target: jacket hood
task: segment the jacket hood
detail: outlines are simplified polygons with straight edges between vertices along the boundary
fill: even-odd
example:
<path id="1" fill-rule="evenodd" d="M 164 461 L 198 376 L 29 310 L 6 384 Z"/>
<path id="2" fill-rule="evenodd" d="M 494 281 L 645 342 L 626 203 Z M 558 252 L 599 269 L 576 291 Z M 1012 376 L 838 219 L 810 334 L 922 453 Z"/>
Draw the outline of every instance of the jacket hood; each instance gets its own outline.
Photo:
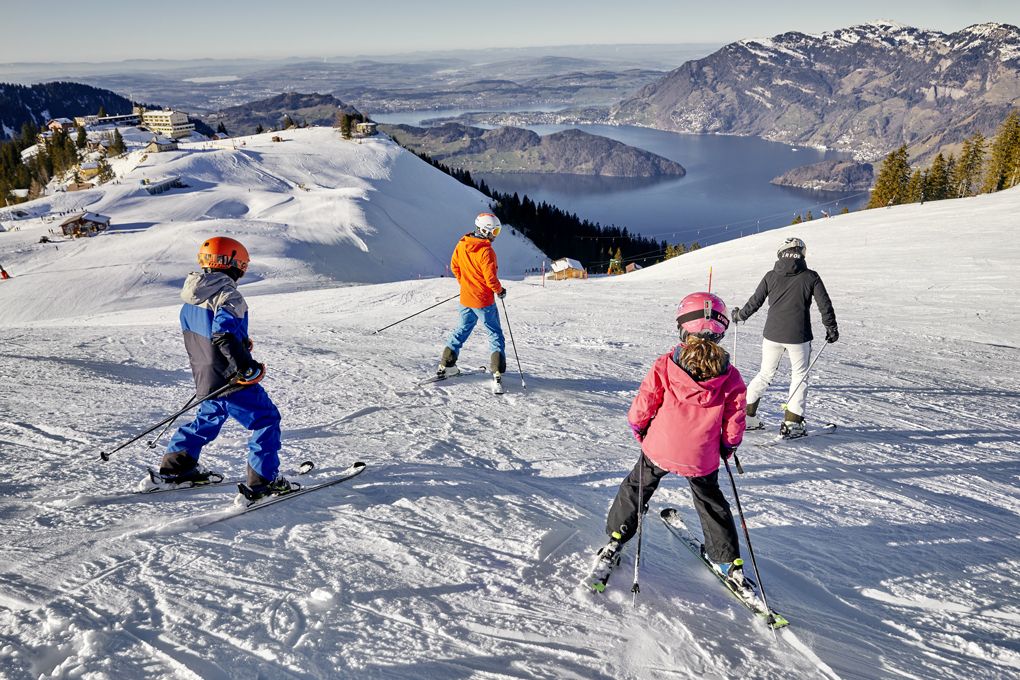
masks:
<path id="1" fill-rule="evenodd" d="M 780 258 L 775 262 L 774 271 L 778 274 L 784 276 L 793 276 L 807 269 L 805 259 L 798 257 L 794 258 Z"/>
<path id="2" fill-rule="evenodd" d="M 492 249 L 492 243 L 488 239 L 478 237 L 472 234 L 466 234 L 461 240 L 467 250 L 471 252 L 475 252 L 489 248 Z"/>
<path id="3" fill-rule="evenodd" d="M 184 302 L 195 305 L 201 305 L 226 290 L 236 290 L 236 282 L 223 272 L 211 271 L 213 272 L 192 272 L 187 277 L 180 296 Z"/>
<path id="4" fill-rule="evenodd" d="M 724 389 L 731 368 L 728 363 L 725 371 L 716 377 L 700 382 L 696 381 L 688 372 L 671 359 L 667 363 L 667 369 L 670 380 L 667 387 L 679 401 L 705 406 L 715 404 L 724 398 Z"/>

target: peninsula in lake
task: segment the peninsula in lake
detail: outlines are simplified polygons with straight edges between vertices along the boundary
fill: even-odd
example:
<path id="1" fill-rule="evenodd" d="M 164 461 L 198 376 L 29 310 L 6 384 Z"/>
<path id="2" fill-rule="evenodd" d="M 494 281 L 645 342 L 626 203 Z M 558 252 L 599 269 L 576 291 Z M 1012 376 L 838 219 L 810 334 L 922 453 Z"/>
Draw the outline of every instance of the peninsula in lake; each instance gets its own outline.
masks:
<path id="1" fill-rule="evenodd" d="M 658 177 L 682 177 L 687 173 L 682 165 L 664 157 L 614 140 L 575 129 L 565 130 L 543 136 L 526 129 L 511 127 L 486 129 L 450 123 L 437 127 L 423 128 L 404 125 L 384 125 L 379 127 L 401 144 L 419 153 L 424 153 L 444 164 L 474 173 L 549 173 L 593 176 L 643 178 Z"/>

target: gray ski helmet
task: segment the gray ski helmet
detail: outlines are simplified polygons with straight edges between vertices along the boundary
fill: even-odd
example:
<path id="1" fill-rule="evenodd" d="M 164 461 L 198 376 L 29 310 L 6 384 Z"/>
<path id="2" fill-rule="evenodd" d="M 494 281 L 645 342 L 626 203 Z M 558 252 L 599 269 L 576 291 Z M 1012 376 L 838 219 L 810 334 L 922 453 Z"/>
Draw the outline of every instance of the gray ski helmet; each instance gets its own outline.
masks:
<path id="1" fill-rule="evenodd" d="M 794 237 L 789 237 L 783 241 L 777 251 L 777 257 L 782 257 L 784 252 L 785 251 L 793 249 L 799 249 L 801 257 L 806 257 L 806 244 L 800 238 Z"/>

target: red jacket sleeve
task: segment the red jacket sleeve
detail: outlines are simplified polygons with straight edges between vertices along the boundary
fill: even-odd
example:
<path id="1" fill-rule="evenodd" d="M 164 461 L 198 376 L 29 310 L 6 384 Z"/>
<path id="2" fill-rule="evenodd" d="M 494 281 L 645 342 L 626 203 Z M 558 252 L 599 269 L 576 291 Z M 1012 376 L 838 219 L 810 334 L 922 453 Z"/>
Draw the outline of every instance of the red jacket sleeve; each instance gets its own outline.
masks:
<path id="1" fill-rule="evenodd" d="M 746 425 L 746 387 L 742 377 L 737 369 L 731 366 L 729 370 L 729 374 L 725 389 L 725 400 L 724 404 L 721 441 L 725 446 L 736 447 L 741 444 Z"/>
<path id="2" fill-rule="evenodd" d="M 503 287 L 497 276 L 498 267 L 495 254 L 491 247 L 482 250 L 480 259 L 484 278 L 487 286 L 495 293 L 502 291 Z"/>
<path id="3" fill-rule="evenodd" d="M 628 415 L 628 422 L 642 431 L 646 430 L 653 419 L 656 415 L 664 400 L 666 375 L 664 361 L 669 359 L 668 355 L 656 360 L 652 367 L 642 382 L 629 410 Z"/>

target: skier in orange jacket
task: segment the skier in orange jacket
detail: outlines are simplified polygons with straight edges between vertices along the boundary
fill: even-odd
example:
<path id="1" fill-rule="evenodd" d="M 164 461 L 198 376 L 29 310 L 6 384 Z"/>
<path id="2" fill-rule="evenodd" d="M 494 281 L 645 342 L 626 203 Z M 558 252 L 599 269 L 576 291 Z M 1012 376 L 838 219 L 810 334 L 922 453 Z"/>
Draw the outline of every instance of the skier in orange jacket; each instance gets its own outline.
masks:
<path id="1" fill-rule="evenodd" d="M 500 323 L 498 310 L 495 304 L 495 297 L 503 298 L 507 292 L 499 280 L 497 261 L 491 242 L 500 234 L 501 224 L 498 218 L 490 213 L 482 213 L 475 219 L 475 231 L 461 238 L 451 258 L 450 269 L 461 285 L 460 304 L 460 325 L 452 332 L 443 352 L 437 375 L 440 379 L 459 374 L 460 370 L 456 363 L 461 348 L 480 318 L 489 335 L 491 355 L 490 360 L 490 370 L 493 376 L 493 393 L 503 394 L 501 378 L 506 369 L 505 342 Z"/>

